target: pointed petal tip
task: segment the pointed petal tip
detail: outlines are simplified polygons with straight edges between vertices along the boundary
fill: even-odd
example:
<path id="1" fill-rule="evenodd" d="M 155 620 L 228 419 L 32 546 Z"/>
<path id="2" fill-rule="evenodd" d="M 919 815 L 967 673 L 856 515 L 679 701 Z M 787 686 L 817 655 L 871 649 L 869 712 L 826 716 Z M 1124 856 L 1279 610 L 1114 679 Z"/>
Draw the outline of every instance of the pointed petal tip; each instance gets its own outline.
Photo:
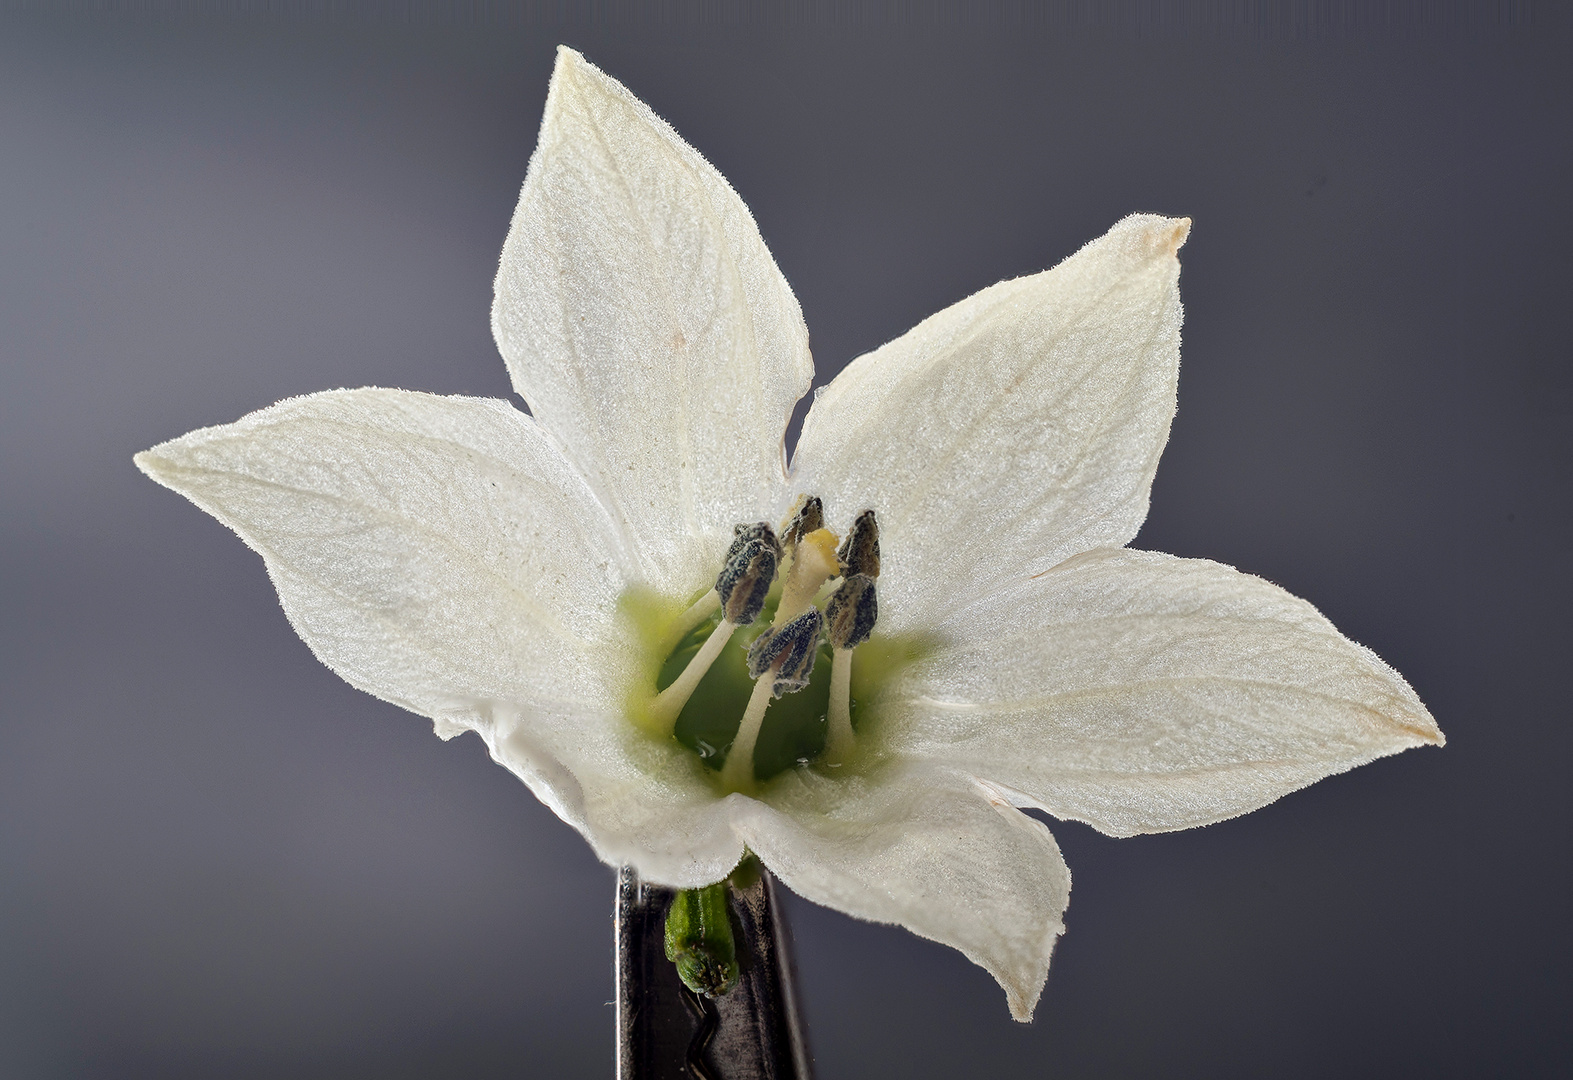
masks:
<path id="1" fill-rule="evenodd" d="M 1027 1024 L 1033 1021 L 1036 1007 L 1040 999 L 1047 977 L 1046 967 L 1035 984 L 1030 986 L 1009 986 L 1002 984 L 1007 996 L 1007 1005 L 1012 1019 L 1018 1023 Z"/>
<path id="2" fill-rule="evenodd" d="M 1054 952 L 1066 929 L 1062 918 L 1053 920 L 1044 930 L 1044 936 L 1039 945 L 1040 962 L 1034 965 L 1026 979 L 1021 979 L 1022 972 L 1018 971 L 1015 978 L 1008 982 L 997 973 L 991 971 L 1006 992 L 1008 1008 L 1014 1021 L 1026 1024 L 1033 1020 L 1035 1011 L 1045 987 Z"/>
<path id="3" fill-rule="evenodd" d="M 549 80 L 547 104 L 543 118 L 543 125 L 556 108 L 561 108 L 560 95 L 576 84 L 582 85 L 581 81 L 586 75 L 611 81 L 578 51 L 566 45 L 559 44 L 557 49 L 552 72 Z"/>
<path id="4" fill-rule="evenodd" d="M 1192 224 L 1191 218 L 1173 218 L 1155 214 L 1136 213 L 1123 219 L 1111 230 L 1111 234 L 1123 234 L 1124 244 L 1152 258 L 1162 259 L 1174 257 L 1187 240 Z"/>
<path id="5" fill-rule="evenodd" d="M 154 481 L 162 484 L 167 483 L 167 478 L 170 463 L 168 457 L 158 452 L 166 445 L 165 443 L 133 455 L 133 462 L 137 469 Z"/>
<path id="6" fill-rule="evenodd" d="M 628 99 L 638 100 L 621 82 L 609 75 L 577 50 L 561 43 L 557 48 L 552 74 L 549 83 L 548 97 L 552 99 L 554 90 L 561 84 L 576 84 L 579 93 L 583 93 L 586 86 L 598 87 Z"/>
<path id="7" fill-rule="evenodd" d="M 1378 658 L 1377 662 L 1396 680 L 1403 686 L 1409 700 L 1396 706 L 1387 714 L 1389 722 L 1401 735 L 1402 742 L 1387 753 L 1397 753 L 1405 750 L 1427 746 L 1444 747 L 1446 739 L 1435 719 L 1419 700 L 1400 674 L 1393 670 Z"/>
<path id="8" fill-rule="evenodd" d="M 552 84 L 557 82 L 559 78 L 576 71 L 585 69 L 596 70 L 593 64 L 586 60 L 583 54 L 569 46 L 560 43 L 557 47 L 551 79 Z"/>

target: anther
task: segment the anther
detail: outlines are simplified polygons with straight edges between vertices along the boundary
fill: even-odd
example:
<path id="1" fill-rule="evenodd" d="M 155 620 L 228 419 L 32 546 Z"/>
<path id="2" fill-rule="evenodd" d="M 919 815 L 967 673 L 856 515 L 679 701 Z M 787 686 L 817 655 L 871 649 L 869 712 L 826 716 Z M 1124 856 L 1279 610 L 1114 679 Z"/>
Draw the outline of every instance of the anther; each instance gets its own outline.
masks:
<path id="1" fill-rule="evenodd" d="M 748 659 L 750 673 L 756 678 L 753 691 L 722 770 L 722 783 L 732 791 L 751 789 L 754 782 L 754 750 L 765 713 L 771 700 L 785 693 L 801 689 L 808 684 L 816 655 L 823 618 L 817 609 L 811 608 L 786 624 L 766 631 L 750 648 Z"/>
<path id="2" fill-rule="evenodd" d="M 824 527 L 823 503 L 819 497 L 805 494 L 799 496 L 783 527 L 781 538 L 782 547 L 789 550 L 795 547 L 803 537 Z"/>
<path id="3" fill-rule="evenodd" d="M 728 552 L 715 587 L 725 614 L 725 620 L 736 626 L 750 625 L 758 618 L 775 577 L 783 550 L 771 528 L 765 521 L 753 524 L 736 526 L 734 540 Z"/>
<path id="4" fill-rule="evenodd" d="M 758 680 L 768 673 L 772 676 L 772 697 L 780 698 L 783 694 L 801 689 L 807 685 L 814 665 L 823 618 L 817 609 L 811 608 L 783 627 L 768 630 L 753 642 L 749 649 L 747 662 L 750 675 Z"/>
<path id="5" fill-rule="evenodd" d="M 870 578 L 878 578 L 880 570 L 879 532 L 874 510 L 868 509 L 859 515 L 837 553 L 845 575 L 862 574 Z"/>
<path id="6" fill-rule="evenodd" d="M 648 707 L 649 717 L 667 733 L 672 731 L 683 708 L 735 630 L 755 622 L 762 610 L 775 577 L 782 552 L 774 532 L 766 522 L 738 526 L 715 585 L 723 617 L 678 678 L 658 694 Z"/>
<path id="7" fill-rule="evenodd" d="M 830 643 L 836 650 L 851 650 L 868 639 L 876 622 L 878 613 L 875 582 L 866 574 L 856 573 L 847 577 L 829 600 L 825 615 Z"/>

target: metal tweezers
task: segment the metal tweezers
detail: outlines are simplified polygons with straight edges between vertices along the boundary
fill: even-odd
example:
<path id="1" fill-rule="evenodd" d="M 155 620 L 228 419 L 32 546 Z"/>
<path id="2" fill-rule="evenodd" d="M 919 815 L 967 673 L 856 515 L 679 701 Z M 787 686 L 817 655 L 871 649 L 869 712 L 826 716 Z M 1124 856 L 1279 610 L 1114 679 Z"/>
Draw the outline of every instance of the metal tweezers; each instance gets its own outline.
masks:
<path id="1" fill-rule="evenodd" d="M 762 872 L 748 888 L 729 887 L 740 972 L 739 984 L 720 998 L 708 999 L 684 987 L 664 950 L 664 924 L 674 890 L 641 882 L 632 868 L 623 868 L 618 879 L 615 938 L 616 944 L 617 1074 L 620 1080 L 811 1080 L 810 1061 L 802 1035 L 793 986 L 791 961 L 770 874 Z"/>

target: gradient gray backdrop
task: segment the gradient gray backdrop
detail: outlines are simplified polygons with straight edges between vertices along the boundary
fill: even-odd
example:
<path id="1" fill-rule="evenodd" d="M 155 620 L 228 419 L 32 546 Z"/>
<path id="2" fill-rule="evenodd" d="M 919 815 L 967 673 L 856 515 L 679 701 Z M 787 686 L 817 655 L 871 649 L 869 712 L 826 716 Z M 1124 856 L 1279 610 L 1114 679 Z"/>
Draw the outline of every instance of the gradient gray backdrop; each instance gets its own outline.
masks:
<path id="1" fill-rule="evenodd" d="M 1304 596 L 1409 676 L 1450 739 L 1324 782 L 1249 817 L 1189 833 L 1118 841 L 1056 823 L 1076 883 L 1063 939 L 1033 1025 L 1011 1023 L 999 988 L 953 950 L 790 901 L 812 1043 L 823 1079 L 892 1076 L 1436 1077 L 1552 1075 L 1567 1066 L 1569 994 L 1570 259 L 1570 40 L 1556 27 L 1271 35 L 1153 26 L 725 26 L 628 21 L 482 25 L 434 18 L 9 18 L 0 19 L 0 659 L 0 1078 L 410 1078 L 610 1075 L 612 872 L 469 737 L 441 744 L 424 721 L 354 691 L 317 663 L 288 627 L 257 558 L 219 524 L 133 470 L 132 452 L 294 394 L 362 384 L 507 397 L 510 389 L 487 329 L 492 274 L 539 123 L 555 44 L 572 43 L 652 105 L 734 182 L 803 303 L 821 379 L 924 316 L 996 280 L 1049 267 L 1132 210 L 1193 216 L 1181 283 L 1187 312 L 1178 416 L 1138 546 L 1231 562 Z"/>

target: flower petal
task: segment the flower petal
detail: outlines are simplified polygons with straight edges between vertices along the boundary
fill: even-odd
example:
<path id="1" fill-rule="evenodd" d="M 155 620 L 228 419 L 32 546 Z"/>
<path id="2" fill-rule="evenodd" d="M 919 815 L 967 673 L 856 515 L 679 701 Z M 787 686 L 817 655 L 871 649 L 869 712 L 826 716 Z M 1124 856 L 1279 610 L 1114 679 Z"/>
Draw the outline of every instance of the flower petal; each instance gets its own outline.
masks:
<path id="1" fill-rule="evenodd" d="M 415 711 L 441 719 L 475 701 L 502 700 L 602 705 L 602 676 L 592 671 L 596 643 L 613 633 L 613 614 L 629 562 L 615 530 L 571 465 L 532 421 L 504 402 L 371 389 L 321 393 L 282 402 L 229 425 L 196 431 L 137 456 L 138 467 L 235 529 L 265 559 L 292 623 L 321 659 L 354 685 Z"/>
<path id="2" fill-rule="evenodd" d="M 741 799 L 734 807 L 734 828 L 771 871 L 800 896 L 867 920 L 901 924 L 921 936 L 955 947 L 994 976 L 1005 990 L 1013 1018 L 1029 1020 L 1042 989 L 1069 895 L 1070 874 L 1048 829 L 1011 806 L 1006 796 L 971 778 L 943 769 L 892 764 L 864 775 L 828 778 L 805 768 L 783 778 L 763 802 Z"/>
<path id="3" fill-rule="evenodd" d="M 1175 412 L 1180 318 L 1176 251 L 1187 235 L 1190 221 L 1136 214 L 1050 271 L 994 285 L 922 322 L 904 336 L 855 361 L 815 398 L 793 464 L 795 486 L 834 498 L 837 518 L 871 507 L 879 512 L 885 573 L 880 582 L 882 619 L 892 631 L 920 625 L 1009 574 L 1033 574 L 1094 546 L 1124 544 L 1134 537 L 1147 512 L 1151 482 Z"/>
<path id="4" fill-rule="evenodd" d="M 1262 580 L 1217 563 L 1138 551 L 1103 549 L 1069 560 L 1038 578 L 997 592 L 939 631 L 954 642 L 912 669 L 881 708 L 882 737 L 893 751 L 970 770 L 1010 791 L 1018 802 L 1117 836 L 1179 829 L 1216 822 L 1256 809 L 1317 780 L 1407 748 L 1444 741 L 1435 723 L 1404 679 L 1369 650 L 1344 638 L 1309 604 Z"/>
<path id="5" fill-rule="evenodd" d="M 813 379 L 806 332 L 796 299 L 771 258 L 746 207 L 720 174 L 626 89 L 567 48 L 559 51 L 539 140 L 503 252 L 493 310 L 493 329 L 514 383 L 541 424 L 561 440 L 635 544 L 648 583 L 665 593 L 686 593 L 713 577 L 733 524 L 766 516 L 782 480 L 782 436 L 792 408 Z"/>
<path id="6" fill-rule="evenodd" d="M 621 715 L 634 650 L 616 616 L 618 598 L 633 569 L 616 528 L 549 435 L 505 402 L 370 389 L 322 393 L 286 401 L 226 426 L 197 431 L 137 456 L 138 467 L 231 526 L 263 557 L 290 621 L 319 658 L 354 686 L 433 719 L 440 735 L 478 729 L 494 754 L 605 856 L 626 856 L 624 830 L 649 827 L 640 869 L 662 870 L 675 850 L 714 880 L 734 864 L 742 848 L 719 815 L 707 834 L 694 808 L 715 799 L 682 749 L 645 743 Z"/>
<path id="7" fill-rule="evenodd" d="M 551 751 L 542 746 L 540 718 L 510 707 L 493 709 L 494 723 L 483 729 L 494 759 L 524 780 L 558 815 L 580 830 L 601 860 L 611 866 L 634 865 L 643 879 L 674 888 L 698 888 L 726 877 L 744 855 L 744 845 L 730 826 L 728 800 L 720 799 L 694 754 L 671 740 L 654 740 L 621 717 L 608 727 L 602 715 L 584 716 L 581 721 L 588 738 L 551 740 Z M 543 782 L 539 774 L 556 764 L 564 775 Z M 543 789 L 569 794 L 560 805 L 541 793 Z"/>

